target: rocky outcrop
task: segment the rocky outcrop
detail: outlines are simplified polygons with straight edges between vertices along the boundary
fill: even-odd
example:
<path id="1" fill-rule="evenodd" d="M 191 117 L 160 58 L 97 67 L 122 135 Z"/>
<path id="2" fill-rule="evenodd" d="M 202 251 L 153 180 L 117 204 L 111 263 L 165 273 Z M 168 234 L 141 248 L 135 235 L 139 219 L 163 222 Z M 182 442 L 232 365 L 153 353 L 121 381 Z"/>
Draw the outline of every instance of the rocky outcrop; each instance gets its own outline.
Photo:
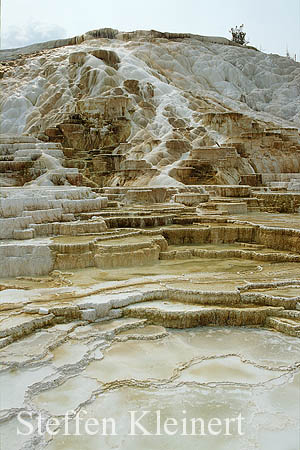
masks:
<path id="1" fill-rule="evenodd" d="M 62 146 L 58 143 L 45 143 L 33 137 L 27 136 L 8 136 L 0 135 L 0 186 L 4 187 L 21 186 L 32 183 L 39 185 L 49 186 L 54 185 L 79 185 L 83 184 L 83 178 L 76 168 L 64 168 L 64 155 L 62 150 Z"/>
<path id="2" fill-rule="evenodd" d="M 63 428 L 58 423 L 54 435 L 38 433 L 39 423 L 29 438 L 17 433 L 18 412 L 32 413 L 31 422 L 40 416 L 42 431 L 48 419 L 60 420 L 69 410 L 67 426 L 74 430 L 75 415 L 86 409 L 87 417 L 119 417 L 120 435 L 105 436 L 104 448 L 142 448 L 146 442 L 127 442 L 125 415 L 138 404 L 150 404 L 163 414 L 180 409 L 212 415 L 227 414 L 226 405 L 247 416 L 247 434 L 236 444 L 241 448 L 269 446 L 282 449 L 286 443 L 296 449 L 296 410 L 292 402 L 298 394 L 300 318 L 300 229 L 298 221 L 300 175 L 299 98 L 297 88 L 299 65 L 294 61 L 239 46 L 226 39 L 155 31 L 120 32 L 103 28 L 75 38 L 0 53 L 0 134 L 0 174 L 0 443 L 7 438 L 7 448 L 78 448 L 70 433 L 62 437 Z M 84 447 L 98 448 L 99 436 L 84 436 Z M 195 443 L 184 435 L 184 445 L 193 449 Z M 223 440 L 212 441 L 213 448 L 223 448 Z M 158 438 L 157 447 L 169 446 Z"/>
<path id="3" fill-rule="evenodd" d="M 0 59 L 13 58 L 10 62 L 3 62 L 3 75 L 0 81 L 3 95 L 0 101 L 1 119 L 1 133 L 19 134 L 28 133 L 44 140 L 62 144 L 67 168 L 75 168 L 95 186 L 176 186 L 182 184 L 239 184 L 242 177 L 250 177 L 248 182 L 258 185 L 261 173 L 295 173 L 300 170 L 299 104 L 296 87 L 300 68 L 296 62 L 236 45 L 225 39 L 191 35 L 145 31 L 122 33 L 112 29 L 93 31 L 82 36 L 61 42 L 54 42 L 26 49 L 18 49 L 17 59 L 14 51 L 0 52 Z M 25 181 L 33 163 L 23 161 L 17 163 Z M 0 164 L 8 172 L 12 166 L 11 161 L 3 160 Z M 18 87 L 15 93 L 14 78 L 18 78 Z M 28 54 L 39 49 L 40 53 Z M 286 69 L 290 77 L 287 83 Z"/>

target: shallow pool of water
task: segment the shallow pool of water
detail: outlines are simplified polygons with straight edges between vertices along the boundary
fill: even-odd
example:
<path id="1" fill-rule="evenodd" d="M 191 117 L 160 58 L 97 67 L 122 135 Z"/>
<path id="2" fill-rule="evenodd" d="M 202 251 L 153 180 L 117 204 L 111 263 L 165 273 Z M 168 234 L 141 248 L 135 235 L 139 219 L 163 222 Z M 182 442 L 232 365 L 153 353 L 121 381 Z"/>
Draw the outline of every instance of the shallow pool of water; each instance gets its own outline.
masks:
<path id="1" fill-rule="evenodd" d="M 86 325 L 70 331 L 70 339 L 57 344 L 56 348 L 51 350 L 52 357 L 41 368 L 31 369 L 21 366 L 18 370 L 1 372 L 1 394 L 2 408 L 28 408 L 41 416 L 43 421 L 53 418 L 59 421 L 54 435 L 46 434 L 40 437 L 35 430 L 35 438 L 41 450 L 94 450 L 100 448 L 104 450 L 118 449 L 133 450 L 148 449 L 175 450 L 184 448 L 188 450 L 200 449 L 237 450 L 278 450 L 299 448 L 299 423 L 300 381 L 299 339 L 260 329 L 236 328 L 196 328 L 189 330 L 173 330 L 147 325 L 143 331 L 143 323 L 130 319 L 120 319 L 92 325 Z M 20 450 L 26 438 L 17 435 L 17 429 L 24 431 L 23 425 L 16 421 L 16 412 L 0 425 L 0 432 L 10 450 Z M 82 416 L 78 424 L 74 417 L 69 419 L 67 434 L 64 416 L 70 409 Z M 85 428 L 88 419 L 99 422 L 97 428 L 92 428 L 92 434 Z M 38 422 L 35 416 L 31 421 L 37 431 Z M 112 333 L 103 341 L 103 332 Z M 11 383 L 16 386 L 9 395 Z M 36 351 L 33 345 L 30 356 Z M 107 430 L 104 436 L 106 420 Z"/>

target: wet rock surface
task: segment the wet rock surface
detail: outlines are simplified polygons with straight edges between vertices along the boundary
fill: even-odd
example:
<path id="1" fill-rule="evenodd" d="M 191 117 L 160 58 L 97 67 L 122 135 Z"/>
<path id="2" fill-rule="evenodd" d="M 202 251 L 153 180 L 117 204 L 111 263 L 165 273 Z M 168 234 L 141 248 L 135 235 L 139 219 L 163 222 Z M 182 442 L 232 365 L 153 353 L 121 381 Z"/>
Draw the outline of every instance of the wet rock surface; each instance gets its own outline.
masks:
<path id="1" fill-rule="evenodd" d="M 0 51 L 0 180 L 0 447 L 16 450 L 127 449 L 153 448 L 162 449 L 295 449 L 299 447 L 299 422 L 300 252 L 299 199 L 300 175 L 299 98 L 293 94 L 300 71 L 296 62 L 270 54 L 266 70 L 266 55 L 253 49 L 238 47 L 221 38 L 144 31 L 125 33 L 105 28 L 75 38 L 12 51 Z M 185 433 L 130 436 L 130 410 L 159 410 L 161 422 L 170 416 L 191 429 L 193 419 L 245 417 L 244 435 L 235 428 L 217 435 Z M 76 413 L 89 418 L 115 417 L 117 433 L 76 433 Z M 31 435 L 17 434 L 19 413 L 30 415 Z M 142 424 L 154 434 L 158 418 L 149 413 Z M 68 435 L 61 420 L 69 410 Z M 47 420 L 55 422 L 53 434 L 46 430 Z"/>
<path id="2" fill-rule="evenodd" d="M 15 449 L 42 449 L 93 448 L 100 443 L 104 447 L 139 448 L 150 443 L 145 435 L 130 440 L 128 428 L 130 424 L 125 409 L 141 408 L 146 404 L 159 409 L 164 419 L 170 413 L 180 421 L 182 413 L 177 406 L 179 398 L 189 421 L 198 410 L 203 418 L 243 414 L 247 434 L 209 438 L 215 448 L 269 448 L 270 443 L 279 450 L 288 438 L 291 445 L 297 445 L 299 412 L 296 406 L 299 379 L 300 293 L 299 267 L 300 253 L 296 214 L 257 213 L 238 215 L 203 214 L 200 207 L 170 201 L 174 197 L 194 198 L 214 196 L 213 191 L 204 195 L 202 187 L 184 193 L 168 188 L 158 190 L 142 189 L 134 197 L 131 190 L 119 189 L 121 197 L 113 201 L 104 196 L 109 189 L 94 192 L 90 187 L 2 188 L 1 211 L 3 224 L 18 222 L 19 231 L 5 226 L 0 244 L 2 259 L 0 285 L 0 363 L 1 398 L 0 425 L 1 438 Z M 63 425 L 57 425 L 57 434 L 38 432 L 50 419 L 58 424 L 69 410 L 73 411 L 68 420 L 70 430 L 76 431 L 76 414 L 80 411 L 89 418 L 114 415 L 119 433 L 114 436 L 64 434 Z M 30 413 L 33 432 L 29 438 L 16 432 L 21 425 L 17 415 Z M 157 442 L 158 448 L 177 448 L 183 441 L 162 435 Z M 184 442 L 190 449 L 195 447 L 195 437 L 190 433 Z M 152 430 L 154 417 L 145 418 L 144 426 Z M 218 197 L 220 203 L 228 204 L 228 197 Z M 13 385 L 17 386 L 12 396 L 10 392 Z M 134 203 L 137 198 L 144 203 Z"/>
<path id="3" fill-rule="evenodd" d="M 6 387 L 14 379 L 18 387 L 13 396 L 2 394 L 1 429 L 2 437 L 16 450 L 26 442 L 27 448 L 92 448 L 100 444 L 107 449 L 122 443 L 123 448 L 136 448 L 140 445 L 150 445 L 151 437 L 147 436 L 130 437 L 130 418 L 127 411 L 154 407 L 153 411 L 161 410 L 161 420 L 167 417 L 186 418 L 189 428 L 188 436 L 156 436 L 158 448 L 180 448 L 184 441 L 189 449 L 196 445 L 205 448 L 203 436 L 192 436 L 190 420 L 195 416 L 207 420 L 211 417 L 233 417 L 241 412 L 246 421 L 243 436 L 236 437 L 236 430 L 232 427 L 232 436 L 208 436 L 212 445 L 239 449 L 244 447 L 253 448 L 258 445 L 267 449 L 271 442 L 274 449 L 280 449 L 288 440 L 292 447 L 297 441 L 298 412 L 295 398 L 298 394 L 299 368 L 299 347 L 294 338 L 277 335 L 272 332 L 252 329 L 196 328 L 191 331 L 167 330 L 162 327 L 149 326 L 142 320 L 127 318 L 89 324 L 57 325 L 41 332 L 35 339 L 27 337 L 29 348 L 25 353 L 21 345 L 12 344 L 1 355 L 1 386 Z M 38 434 L 36 415 L 41 413 L 43 424 L 50 418 L 57 418 L 59 423 L 68 410 L 87 411 L 87 417 L 115 417 L 117 436 L 87 435 L 83 429 L 80 436 L 75 436 L 75 417 L 69 419 L 69 436 L 64 436 L 64 423 L 57 427 L 58 434 L 54 436 Z M 15 434 L 15 427 L 23 427 L 16 421 L 16 414 L 21 411 L 33 414 L 32 424 L 36 431 L 32 441 Z M 155 433 L 154 416 L 148 415 L 142 424 L 151 433 Z M 290 352 L 284 351 L 287 345 Z M 262 424 L 261 413 L 265 418 Z"/>

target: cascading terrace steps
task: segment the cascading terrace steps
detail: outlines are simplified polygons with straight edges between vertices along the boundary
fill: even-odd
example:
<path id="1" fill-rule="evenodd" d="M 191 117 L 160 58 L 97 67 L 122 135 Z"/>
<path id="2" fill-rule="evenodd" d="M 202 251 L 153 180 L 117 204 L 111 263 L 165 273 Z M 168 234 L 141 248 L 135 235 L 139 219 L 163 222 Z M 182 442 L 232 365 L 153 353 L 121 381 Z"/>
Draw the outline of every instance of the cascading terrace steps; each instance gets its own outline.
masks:
<path id="1" fill-rule="evenodd" d="M 156 261 L 196 258 L 224 259 L 229 258 L 270 262 L 284 262 L 295 263 L 299 262 L 298 230 L 272 228 L 234 220 L 230 221 L 219 217 L 215 219 L 197 214 L 197 208 L 181 206 L 169 206 L 161 204 L 146 207 L 142 213 L 139 208 L 129 207 L 119 212 L 119 208 L 106 211 L 107 199 L 92 192 L 90 188 L 60 187 L 50 187 L 41 189 L 31 188 L 1 188 L 0 210 L 3 217 L 0 220 L 3 224 L 1 238 L 19 240 L 17 250 L 12 254 L 13 244 L 9 242 L 6 247 L 2 244 L 3 254 L 8 260 L 2 275 L 8 277 L 11 270 L 13 276 L 26 275 L 34 276 L 35 264 L 25 265 L 26 257 L 32 262 L 42 247 L 47 254 L 46 265 L 42 264 L 37 270 L 36 275 L 46 275 L 53 269 L 65 270 L 89 267 L 104 268 L 134 266 L 137 260 L 141 265 Z M 68 250 L 61 251 L 46 238 L 53 236 L 90 236 L 91 243 L 94 235 L 98 238 L 109 229 L 144 229 L 157 228 L 150 233 L 158 239 L 163 235 L 166 245 L 162 248 L 157 247 L 158 242 L 142 244 L 138 242 L 120 245 L 120 240 L 106 247 L 100 244 L 90 244 L 94 249 L 82 252 L 82 258 L 78 258 L 79 251 L 71 244 Z M 259 246 L 255 248 L 210 249 L 200 247 L 207 244 L 233 244 L 246 243 Z M 167 247 L 187 244 L 195 246 L 182 249 Z M 47 240 L 34 242 L 34 238 L 44 238 Z M 258 248 L 265 243 L 265 250 Z M 24 239 L 29 241 L 25 244 L 21 244 Z"/>
<path id="2" fill-rule="evenodd" d="M 26 275 L 33 276 L 46 275 L 54 269 L 54 262 L 49 245 L 49 236 L 62 235 L 71 236 L 88 233 L 99 233 L 107 230 L 105 222 L 100 218 L 88 221 L 77 221 L 76 217 L 83 212 L 99 211 L 107 206 L 107 198 L 98 196 L 89 188 L 81 187 L 57 187 L 51 186 L 40 188 L 35 187 L 15 188 L 0 188 L 0 239 L 4 240 L 0 244 L 0 251 L 3 263 L 0 268 L 0 277 L 22 276 Z"/>
<path id="3" fill-rule="evenodd" d="M 267 326 L 277 331 L 282 332 L 291 336 L 298 337 L 300 337 L 300 321 L 294 320 L 289 318 L 287 319 L 279 317 L 268 317 L 266 320 L 266 326 Z"/>
<path id="4" fill-rule="evenodd" d="M 293 212 L 297 209 L 297 193 L 264 192 L 263 188 L 251 187 L 253 183 L 236 185 L 197 185 L 161 187 L 137 186 L 92 187 L 53 186 L 54 174 L 79 174 L 77 169 L 67 168 L 65 155 L 71 150 L 63 149 L 60 143 L 43 143 L 34 138 L 25 136 L 18 138 L 0 138 L 1 163 L 15 169 L 21 164 L 30 164 L 45 185 L 39 187 L 34 182 L 24 187 L 0 188 L 0 255 L 4 262 L 0 270 L 0 276 L 5 279 L 28 277 L 50 277 L 57 272 L 62 274 L 60 280 L 69 281 L 63 277 L 66 271 L 96 270 L 100 272 L 126 270 L 137 266 L 146 270 L 161 264 L 191 261 L 213 261 L 256 261 L 261 263 L 290 264 L 296 267 L 300 261 L 299 231 L 287 228 L 277 228 L 229 218 L 233 215 L 244 215 L 256 209 L 262 211 L 266 209 Z M 200 326 L 249 326 L 270 328 L 295 337 L 300 336 L 298 308 L 300 297 L 279 296 L 239 289 L 223 291 L 216 289 L 209 291 L 164 288 L 160 282 L 159 288 L 152 290 L 143 288 L 130 294 L 112 292 L 78 297 L 68 294 L 59 301 L 59 294 L 47 303 L 26 301 L 24 305 L 12 302 L 2 304 L 0 297 L 0 310 L 11 311 L 18 304 L 16 322 L 10 320 L 10 313 L 0 326 L 0 347 L 4 347 L 15 340 L 48 326 L 73 321 L 93 322 L 116 317 L 135 318 L 140 321 L 177 328 L 186 328 Z M 191 151 L 190 160 L 195 166 L 197 161 L 206 164 L 208 155 L 221 165 L 227 150 L 232 157 L 239 158 L 236 147 L 205 147 Z M 276 182 L 297 182 L 298 175 L 285 174 L 281 176 L 260 174 L 261 183 L 270 184 L 265 189 L 271 189 Z M 124 170 L 132 170 L 143 164 L 129 160 L 121 164 Z M 56 166 L 43 166 L 42 160 L 50 161 Z M 178 170 L 187 169 L 188 158 Z M 265 200 L 272 198 L 272 207 Z"/>
<path id="5" fill-rule="evenodd" d="M 131 291 L 126 290 L 120 293 L 108 287 L 104 289 L 86 289 L 74 296 L 66 295 L 69 290 L 60 289 L 48 302 L 38 297 L 36 292 L 32 298 L 29 291 L 27 298 L 18 303 L 18 315 L 10 315 L 9 312 L 14 309 L 14 303 L 1 301 L 0 308 L 4 317 L 0 324 L 0 348 L 4 348 L 12 342 L 47 326 L 81 320 L 91 323 L 117 317 L 123 317 L 129 320 L 139 320 L 141 324 L 147 323 L 166 326 L 170 328 L 190 328 L 200 326 L 238 326 L 263 327 L 276 330 L 295 337 L 300 337 L 300 313 L 297 309 L 300 298 L 276 297 L 267 294 L 261 295 L 256 293 L 246 294 L 242 290 L 248 291 L 259 287 L 280 288 L 291 285 L 300 288 L 300 280 L 265 284 L 249 284 L 234 291 L 203 291 L 156 287 L 152 280 L 152 286 L 142 288 L 146 280 L 137 279 L 133 282 Z M 172 282 L 175 277 L 170 276 L 165 280 L 160 277 L 156 280 Z"/>
<path id="6" fill-rule="evenodd" d="M 174 303 L 165 301 L 163 302 L 148 302 L 126 307 L 124 312 L 125 316 L 142 319 L 146 319 L 151 323 L 158 325 L 163 325 L 169 328 L 193 328 L 199 326 L 263 326 L 269 314 L 275 314 L 278 310 L 274 307 L 266 307 L 256 306 L 251 308 L 247 307 L 221 307 L 201 306 L 178 302 Z"/>
<path id="7" fill-rule="evenodd" d="M 223 434 L 209 438 L 210 448 L 275 449 L 298 448 L 298 404 L 300 313 L 300 203 L 299 64 L 291 59 L 263 53 L 252 47 L 239 45 L 224 38 L 152 31 L 123 32 L 105 28 L 66 40 L 38 44 L 22 49 L 0 51 L 0 133 L 0 158 L 0 447 L 24 449 L 98 448 L 99 436 L 62 436 L 64 425 L 76 431 L 78 420 L 82 432 L 84 416 L 116 418 L 118 434 L 104 437 L 102 448 L 147 448 L 148 437 L 126 438 L 126 413 L 143 404 L 174 418 L 187 411 L 186 423 L 193 417 L 224 417 L 232 426 L 231 412 L 245 417 L 247 432 L 242 436 Z M 195 448 L 195 437 L 155 437 L 157 448 Z M 33 433 L 28 437 L 17 433 L 19 413 L 32 414 Z M 51 425 L 68 414 L 67 423 L 53 427 L 54 434 L 41 435 L 49 418 Z M 152 427 L 153 421 L 145 416 L 144 427 Z"/>
<path id="8" fill-rule="evenodd" d="M 0 178 L 0 186 L 21 186 L 27 183 L 32 183 L 32 182 L 50 185 L 54 182 L 58 181 L 62 184 L 67 181 L 69 184 L 78 185 L 82 184 L 82 178 L 77 168 L 64 168 L 64 154 L 61 144 L 50 142 L 42 142 L 35 138 L 28 136 L 10 136 L 0 135 L 0 172 L 3 174 Z"/>

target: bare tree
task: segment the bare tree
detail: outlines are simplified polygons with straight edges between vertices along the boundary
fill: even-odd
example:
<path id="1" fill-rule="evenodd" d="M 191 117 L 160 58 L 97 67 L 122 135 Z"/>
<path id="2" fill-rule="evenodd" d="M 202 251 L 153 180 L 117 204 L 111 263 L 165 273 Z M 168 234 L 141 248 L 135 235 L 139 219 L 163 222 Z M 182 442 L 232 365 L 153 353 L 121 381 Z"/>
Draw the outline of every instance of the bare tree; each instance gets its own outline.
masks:
<path id="1" fill-rule="evenodd" d="M 246 45 L 250 42 L 246 40 L 246 32 L 244 32 L 244 24 L 243 24 L 238 27 L 237 25 L 235 28 L 231 28 L 230 33 L 231 31 L 232 37 L 232 41 L 241 45 Z"/>

